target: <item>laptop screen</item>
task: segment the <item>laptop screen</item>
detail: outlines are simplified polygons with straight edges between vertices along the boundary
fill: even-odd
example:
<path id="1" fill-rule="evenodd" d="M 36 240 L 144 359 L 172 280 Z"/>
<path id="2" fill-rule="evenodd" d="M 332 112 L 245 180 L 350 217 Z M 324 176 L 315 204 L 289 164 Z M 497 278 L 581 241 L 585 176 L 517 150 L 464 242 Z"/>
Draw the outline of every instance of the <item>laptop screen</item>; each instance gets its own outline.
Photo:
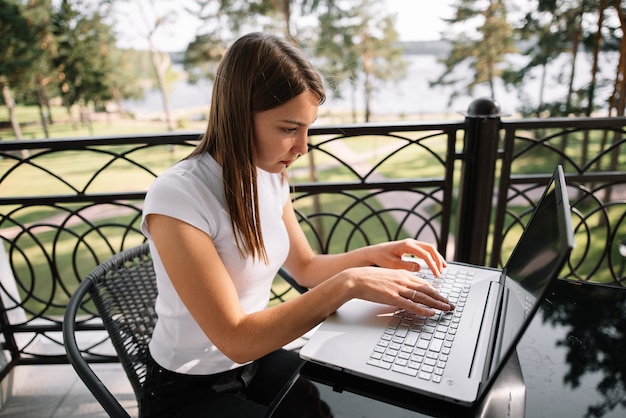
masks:
<path id="1" fill-rule="evenodd" d="M 569 204 L 562 167 L 558 166 L 554 174 L 506 265 L 503 272 L 507 294 L 503 301 L 501 321 L 496 342 L 494 360 L 490 372 L 495 373 L 502 362 L 508 358 L 538 307 L 552 280 L 556 278 L 566 261 L 573 247 L 573 236 Z"/>
<path id="2" fill-rule="evenodd" d="M 569 204 L 564 190 L 564 185 L 557 177 L 561 174 L 557 171 L 551 180 L 531 218 L 522 236 L 510 257 L 505 267 L 508 282 L 512 280 L 535 298 L 541 297 L 551 278 L 558 274 L 568 254 L 571 243 L 571 227 L 567 221 L 565 211 L 569 211 Z"/>

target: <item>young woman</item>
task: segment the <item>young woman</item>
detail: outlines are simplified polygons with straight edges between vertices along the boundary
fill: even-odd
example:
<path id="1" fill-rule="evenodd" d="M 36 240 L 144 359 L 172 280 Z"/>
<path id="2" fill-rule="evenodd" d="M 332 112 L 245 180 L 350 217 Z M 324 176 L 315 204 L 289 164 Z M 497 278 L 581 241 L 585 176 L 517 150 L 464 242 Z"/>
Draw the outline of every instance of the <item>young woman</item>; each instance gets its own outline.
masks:
<path id="1" fill-rule="evenodd" d="M 159 292 L 156 304 L 158 319 L 150 345 L 149 369 L 141 406 L 144 416 L 260 416 L 301 363 L 296 354 L 280 348 L 306 333 L 350 299 L 357 298 L 393 305 L 425 315 L 434 315 L 434 309 L 450 311 L 454 307 L 426 282 L 410 274 L 417 264 L 401 260 L 406 253 L 423 259 L 437 275 L 446 264 L 432 245 L 410 239 L 371 246 L 340 254 L 318 255 L 313 252 L 294 214 L 284 170 L 307 151 L 307 132 L 325 98 L 321 77 L 298 48 L 275 36 L 253 33 L 240 38 L 229 48 L 217 69 L 207 130 L 194 152 L 156 179 L 145 198 L 142 228 L 151 245 Z M 282 264 L 308 292 L 292 300 L 267 309 L 273 278 Z"/>

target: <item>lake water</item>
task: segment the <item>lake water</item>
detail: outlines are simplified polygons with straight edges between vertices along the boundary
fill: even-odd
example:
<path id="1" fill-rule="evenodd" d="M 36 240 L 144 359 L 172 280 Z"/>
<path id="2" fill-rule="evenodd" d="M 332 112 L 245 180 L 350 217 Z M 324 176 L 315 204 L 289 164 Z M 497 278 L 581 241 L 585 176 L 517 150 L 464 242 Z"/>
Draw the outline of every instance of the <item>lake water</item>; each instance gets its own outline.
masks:
<path id="1" fill-rule="evenodd" d="M 460 97 L 448 108 L 448 102 L 452 89 L 448 87 L 430 87 L 428 83 L 440 77 L 444 70 L 444 66 L 437 62 L 437 57 L 433 55 L 404 55 L 408 65 L 406 78 L 395 82 L 385 82 L 378 86 L 370 108 L 373 115 L 432 115 L 455 114 L 466 111 L 470 103 L 477 98 L 490 96 L 489 90 L 483 86 L 478 86 L 471 97 Z M 211 82 L 204 80 L 193 86 L 182 80 L 170 86 L 170 110 L 197 109 L 208 109 L 211 95 Z M 546 101 L 564 98 L 567 90 L 566 78 L 560 78 L 558 73 L 568 68 L 568 57 L 563 57 L 552 66 L 549 73 L 545 97 Z M 356 92 L 354 100 L 348 86 L 342 99 L 329 97 L 323 108 L 329 110 L 335 110 L 349 112 L 354 106 L 359 112 L 364 109 L 363 93 Z M 125 101 L 126 110 L 141 114 L 147 114 L 162 111 L 161 95 L 156 91 L 147 91 L 144 101 Z M 521 103 L 517 91 L 507 91 L 499 80 L 496 84 L 496 98 L 503 114 L 511 114 L 516 112 Z M 587 56 L 580 54 L 576 87 L 581 88 L 588 77 L 590 65 Z M 539 92 L 539 79 L 526 82 L 524 94 L 536 103 Z M 600 89 L 597 97 L 608 97 L 608 91 Z M 611 70 L 616 68 L 608 64 L 604 70 Z M 520 62 L 524 57 L 516 57 L 516 61 Z"/>

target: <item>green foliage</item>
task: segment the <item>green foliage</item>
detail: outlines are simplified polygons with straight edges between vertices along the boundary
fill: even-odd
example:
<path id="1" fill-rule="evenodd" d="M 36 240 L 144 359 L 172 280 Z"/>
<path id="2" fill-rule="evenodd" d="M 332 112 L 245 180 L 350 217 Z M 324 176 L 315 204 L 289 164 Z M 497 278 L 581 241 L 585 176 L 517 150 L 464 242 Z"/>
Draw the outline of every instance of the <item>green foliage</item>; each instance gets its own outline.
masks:
<path id="1" fill-rule="evenodd" d="M 97 111 L 103 109 L 106 102 L 113 100 L 120 102 L 124 98 L 142 98 L 145 90 L 137 83 L 138 77 L 133 65 L 136 61 L 128 57 L 128 51 L 120 51 L 115 45 L 115 36 L 110 25 L 106 22 L 108 18 L 99 9 L 100 3 L 85 3 L 79 0 L 55 2 L 48 0 L 25 2 L 2 0 L 0 4 L 0 29 L 3 34 L 0 38 L 0 82 L 11 88 L 18 103 L 37 105 L 45 136 L 49 137 L 54 122 L 49 99 L 61 96 L 68 109 L 75 104 L 87 105 L 92 104 Z M 22 137 L 16 132 L 17 138 Z"/>
<path id="2" fill-rule="evenodd" d="M 448 101 L 450 106 L 457 97 L 465 94 L 472 96 L 475 88 L 479 85 L 487 85 L 493 98 L 497 99 L 495 88 L 495 81 L 503 72 L 501 65 L 504 61 L 506 54 L 517 52 L 513 37 L 513 30 L 507 19 L 507 8 L 503 0 L 486 0 L 482 1 L 464 0 L 458 0 L 454 6 L 456 14 L 454 18 L 446 20 L 451 25 L 475 28 L 474 32 L 464 31 L 450 38 L 452 48 L 447 57 L 439 60 L 445 67 L 444 72 L 434 81 L 430 83 L 431 87 L 436 86 L 451 86 L 455 88 Z"/>
<path id="3" fill-rule="evenodd" d="M 623 35 L 616 3 L 597 0 L 532 0 L 528 3 L 509 0 L 456 0 L 453 4 L 454 15 L 447 22 L 446 36 L 451 46 L 449 54 L 441 59 L 445 69 L 430 86 L 452 86 L 454 91 L 449 98 L 450 105 L 461 96 L 472 95 L 478 87 L 487 87 L 497 101 L 500 80 L 509 89 L 517 89 L 520 102 L 519 109 L 523 116 L 555 116 L 586 115 L 609 106 L 622 115 L 625 68 L 617 68 Z M 117 18 L 113 11 L 120 0 L 42 0 L 38 1 L 0 0 L 0 83 L 8 87 L 17 104 L 38 104 L 41 122 L 53 124 L 48 104 L 50 99 L 62 96 L 67 107 L 77 104 L 102 109 L 107 102 L 141 98 L 145 89 L 154 86 L 154 72 L 149 54 L 117 49 L 112 25 Z M 365 98 L 365 121 L 369 120 L 369 103 L 387 82 L 404 78 L 406 70 L 393 16 L 384 10 L 382 0 L 196 0 L 196 6 L 187 11 L 202 20 L 197 36 L 184 53 L 184 66 L 191 82 L 204 78 L 211 79 L 216 64 L 229 44 L 244 32 L 258 30 L 283 34 L 314 56 L 331 92 L 338 97 L 351 95 L 359 89 Z M 551 84 L 562 86 L 563 95 L 549 101 L 544 96 L 544 89 Z M 586 61 L 596 63 L 590 75 L 580 73 L 577 62 L 584 52 Z M 171 6 L 170 11 L 157 19 L 152 30 L 176 18 Z M 513 63 L 508 56 L 518 48 L 525 61 Z M 529 80 L 540 80 L 539 91 L 528 92 Z M 575 80 L 584 79 L 584 84 L 574 85 Z"/>
<path id="4" fill-rule="evenodd" d="M 445 20 L 449 26 L 447 33 L 452 48 L 449 54 L 441 60 L 445 67 L 443 73 L 430 86 L 455 87 L 449 99 L 450 105 L 460 96 L 472 96 L 475 87 L 483 85 L 488 87 L 493 98 L 498 99 L 495 81 L 499 79 L 504 82 L 504 88 L 517 90 L 520 104 L 517 110 L 524 116 L 548 117 L 589 115 L 601 108 L 615 109 L 618 115 L 624 114 L 626 84 L 623 80 L 626 69 L 623 64 L 619 65 L 623 39 L 623 11 L 616 2 L 593 0 L 533 0 L 529 2 L 519 2 L 511 0 L 458 0 L 453 4 L 454 16 Z M 563 94 L 550 102 L 546 102 L 546 89 L 555 84 L 562 87 Z M 517 50 L 525 60 L 513 62 L 507 55 Z M 584 61 L 591 63 L 590 71 L 582 74 L 580 67 Z M 529 92 L 529 81 L 539 80 L 537 91 Z M 599 97 L 599 92 L 603 92 L 606 97 Z"/>
<path id="5" fill-rule="evenodd" d="M 188 81 L 194 83 L 203 78 L 212 80 L 218 63 L 222 56 L 226 47 L 221 39 L 212 33 L 199 35 L 191 42 L 185 52 L 184 59 L 184 67 L 188 74 Z"/>
<path id="6" fill-rule="evenodd" d="M 52 21 L 53 31 L 58 43 L 58 52 L 53 61 L 58 72 L 62 95 L 66 106 L 70 107 L 81 102 L 99 104 L 112 100 L 113 94 L 108 75 L 113 72 L 113 62 L 110 58 L 112 48 L 114 48 L 115 40 L 110 27 L 103 22 L 103 18 L 97 11 L 91 15 L 82 15 L 78 9 L 67 0 L 63 0 L 59 8 L 54 12 Z"/>
<path id="7" fill-rule="evenodd" d="M 20 81 L 25 75 L 25 70 L 36 55 L 33 47 L 36 43 L 36 34 L 27 19 L 23 12 L 23 8 L 20 2 L 13 0 L 0 0 L 0 84 L 7 84 L 11 85 Z"/>
<path id="8" fill-rule="evenodd" d="M 42 124 L 46 124 L 43 108 L 47 101 L 48 95 L 48 88 L 52 75 L 49 56 L 55 49 L 55 43 L 49 31 L 49 22 L 50 0 L 43 0 L 35 2 L 0 1 L 0 9 L 0 82 L 0 88 L 2 92 L 2 98 L 9 111 L 12 127 L 17 138 L 21 137 L 19 121 L 13 112 L 14 106 L 14 96 L 11 91 L 16 90 L 18 98 L 28 100 L 39 105 Z"/>
<path id="9" fill-rule="evenodd" d="M 530 7 L 521 20 L 516 23 L 516 35 L 524 46 L 522 53 L 529 59 L 522 68 L 510 70 L 504 78 L 505 83 L 523 92 L 525 84 L 534 77 L 539 77 L 541 82 L 537 96 L 539 100 L 532 102 L 521 93 L 522 104 L 520 109 L 524 116 L 551 117 L 577 115 L 589 116 L 602 106 L 598 103 L 597 91 L 601 88 L 616 83 L 616 88 L 621 77 L 612 75 L 607 78 L 600 78 L 605 74 L 611 74 L 615 65 L 609 57 L 619 51 L 622 40 L 622 29 L 614 24 L 619 21 L 613 2 L 601 2 L 597 0 L 562 1 L 550 0 L 535 0 L 535 7 Z M 577 58 L 581 53 L 589 53 L 587 59 L 592 63 L 591 72 L 585 76 L 589 83 L 578 86 L 574 84 L 575 76 L 580 74 Z M 564 87 L 564 95 L 548 104 L 544 98 L 545 88 L 553 79 Z M 565 57 L 568 59 L 567 65 L 550 65 Z M 611 65 L 609 72 L 602 72 L 602 66 Z M 557 71 L 555 76 L 548 78 L 549 70 Z"/>
<path id="10" fill-rule="evenodd" d="M 339 2 L 328 0 L 293 0 L 248 2 L 237 0 L 223 0 L 217 1 L 197 0 L 204 28 L 186 50 L 184 64 L 192 82 L 202 78 L 212 79 L 216 64 L 228 44 L 241 34 L 242 27 L 249 30 L 250 26 L 269 32 L 281 32 L 295 44 L 313 51 L 330 89 L 337 97 L 341 94 L 340 87 L 347 80 L 353 89 L 360 89 L 365 93 L 366 121 L 369 120 L 370 103 L 381 81 L 396 80 L 406 76 L 406 64 L 402 59 L 403 50 L 398 46 L 398 34 L 395 28 L 394 18 L 383 11 L 380 3 L 372 0 L 350 0 Z M 314 15 L 313 23 L 298 26 L 298 22 L 293 16 Z"/>
<path id="11" fill-rule="evenodd" d="M 354 90 L 359 89 L 364 92 L 365 102 L 365 122 L 369 121 L 371 104 L 377 88 L 384 81 L 400 79 L 406 77 L 406 63 L 402 58 L 403 50 L 398 44 L 399 38 L 395 26 L 395 17 L 387 14 L 381 10 L 380 4 L 371 0 L 357 0 L 330 4 L 319 14 L 320 31 L 314 45 L 321 62 L 321 69 L 334 96 L 341 97 L 341 90 L 347 80 Z"/>

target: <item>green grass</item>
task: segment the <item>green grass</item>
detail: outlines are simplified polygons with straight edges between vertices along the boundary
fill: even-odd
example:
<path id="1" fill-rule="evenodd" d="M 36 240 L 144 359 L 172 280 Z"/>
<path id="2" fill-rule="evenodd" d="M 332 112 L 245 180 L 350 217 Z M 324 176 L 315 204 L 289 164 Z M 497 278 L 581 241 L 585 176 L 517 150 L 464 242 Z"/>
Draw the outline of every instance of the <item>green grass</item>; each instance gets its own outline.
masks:
<path id="1" fill-rule="evenodd" d="M 575 164 L 582 166 L 584 162 L 582 156 L 583 142 L 586 136 L 588 147 L 586 163 L 595 158 L 609 146 L 614 138 L 611 132 L 604 138 L 605 132 L 595 130 L 587 132 L 582 131 L 562 134 L 551 140 L 549 145 L 559 151 L 564 139 L 567 143 L 563 154 L 572 159 Z M 553 167 L 559 160 L 556 152 L 547 152 L 545 144 L 534 144 L 524 141 L 517 141 L 515 151 L 519 155 L 512 168 L 513 174 L 524 174 L 545 173 L 548 167 Z M 597 169 L 610 171 L 611 155 L 607 153 L 593 166 Z M 617 154 L 617 167 L 626 167 L 626 153 L 622 152 Z M 569 161 L 563 161 L 565 172 L 570 172 L 574 169 Z M 532 138 L 531 134 L 527 134 L 526 138 Z M 544 135 L 549 135 L 549 132 L 544 132 Z"/>
<path id="2" fill-rule="evenodd" d="M 95 190 L 99 192 L 146 190 L 153 180 L 154 176 L 121 158 L 116 158 L 106 153 L 106 146 L 92 151 L 70 151 L 56 152 L 52 155 L 39 156 L 36 150 L 31 151 L 30 156 L 35 166 L 28 164 L 22 164 L 11 173 L 0 185 L 0 197 L 15 196 L 44 196 L 54 194 L 75 194 L 76 190 L 88 192 Z M 164 145 L 134 151 L 128 155 L 129 159 L 138 162 L 158 175 L 190 152 L 188 147 L 177 146 L 172 149 Z M 5 173 L 14 166 L 14 160 L 2 159 L 0 163 L 0 173 Z M 95 172 L 110 165 L 103 173 L 94 178 Z M 116 152 L 124 151 L 117 147 Z M 66 184 L 58 178 L 65 180 Z"/>
<path id="3" fill-rule="evenodd" d="M 144 134 L 149 133 L 162 133 L 167 131 L 166 122 L 158 120 L 137 120 L 127 115 L 111 114 L 93 114 L 90 125 L 81 123 L 75 111 L 74 114 L 74 123 L 70 123 L 70 117 L 64 107 L 52 106 L 53 124 L 48 124 L 48 138 L 62 138 L 98 136 Z M 22 139 L 39 139 L 47 137 L 41 123 L 38 109 L 33 106 L 22 106 L 18 105 L 15 110 L 22 134 Z M 2 105 L 0 113 L 0 140 L 15 140 L 16 136 L 9 122 L 8 109 Z M 184 115 L 175 116 L 175 130 L 187 131 L 192 130 L 204 130 L 206 126 L 206 121 L 190 121 L 188 117 Z"/>

